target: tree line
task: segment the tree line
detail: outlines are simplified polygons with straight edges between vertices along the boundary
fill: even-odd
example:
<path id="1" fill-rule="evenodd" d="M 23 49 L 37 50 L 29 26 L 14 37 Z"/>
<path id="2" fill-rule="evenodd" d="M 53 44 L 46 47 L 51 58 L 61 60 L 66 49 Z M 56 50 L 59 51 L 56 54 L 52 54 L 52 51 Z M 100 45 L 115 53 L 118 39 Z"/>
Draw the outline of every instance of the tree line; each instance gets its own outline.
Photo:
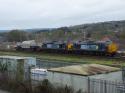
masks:
<path id="1" fill-rule="evenodd" d="M 34 39 L 34 35 L 30 32 L 28 32 L 21 30 L 10 30 L 12 31 L 0 33 L 0 35 L 2 38 L 2 40 L 3 38 L 5 42 L 22 42 L 22 41 Z"/>

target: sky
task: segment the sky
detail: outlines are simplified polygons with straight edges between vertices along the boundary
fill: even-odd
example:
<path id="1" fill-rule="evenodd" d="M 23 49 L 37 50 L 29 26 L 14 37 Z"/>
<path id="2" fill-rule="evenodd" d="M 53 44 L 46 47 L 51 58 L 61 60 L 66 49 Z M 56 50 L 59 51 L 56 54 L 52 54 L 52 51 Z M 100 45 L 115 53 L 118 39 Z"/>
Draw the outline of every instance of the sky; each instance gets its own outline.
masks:
<path id="1" fill-rule="evenodd" d="M 70 26 L 88 23 L 99 22 L 110 21 L 121 20 L 125 20 L 125 0 L 0 0 L 0 28 L 1 30 L 12 29 L 20 29 L 39 28 L 55 28 L 65 26 Z"/>

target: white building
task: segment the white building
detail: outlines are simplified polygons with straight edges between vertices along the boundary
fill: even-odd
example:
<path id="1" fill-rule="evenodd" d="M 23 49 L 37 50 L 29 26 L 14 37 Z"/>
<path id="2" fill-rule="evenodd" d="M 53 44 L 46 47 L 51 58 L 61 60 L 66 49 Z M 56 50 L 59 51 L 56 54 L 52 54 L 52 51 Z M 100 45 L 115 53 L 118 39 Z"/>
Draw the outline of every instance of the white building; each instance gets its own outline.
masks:
<path id="1" fill-rule="evenodd" d="M 93 90 L 89 90 L 92 91 L 88 93 L 101 93 L 101 91 L 107 91 L 107 93 L 115 93 L 116 91 L 117 85 L 115 85 L 116 80 L 117 81 L 121 82 L 122 80 L 122 72 L 119 68 L 102 65 L 96 64 L 82 64 L 80 65 L 75 65 L 63 67 L 55 68 L 47 69 L 49 70 L 39 68 L 33 69 L 31 71 L 31 76 L 32 80 L 38 81 L 38 82 L 44 79 L 48 79 L 49 81 L 55 85 L 60 86 L 65 86 L 65 85 L 69 86 L 73 88 L 77 91 L 80 89 L 83 91 L 88 91 L 91 86 L 94 87 Z M 105 81 L 111 81 L 107 83 Z"/>
<path id="2" fill-rule="evenodd" d="M 105 87 L 105 82 L 101 83 L 102 81 L 100 80 L 115 81 L 122 81 L 122 70 L 121 72 L 119 68 L 118 68 L 107 66 L 95 64 L 85 64 L 81 65 L 77 65 L 62 67 L 49 69 L 47 73 L 47 76 L 48 80 L 54 84 L 59 85 L 67 85 L 72 87 L 76 90 L 82 89 L 80 90 L 84 91 L 88 91 L 88 89 L 92 84 L 95 84 L 95 90 L 99 90 L 97 91 L 92 93 L 101 93 L 101 88 L 100 89 L 101 85 L 103 87 L 102 89 L 104 89 Z M 116 86 L 107 87 L 109 85 L 106 85 L 106 90 L 107 89 L 113 87 L 112 91 L 115 91 L 116 90 Z M 97 80 L 95 83 L 95 81 L 91 82 L 89 81 L 92 79 Z M 107 93 L 110 93 L 110 91 L 107 91 Z M 89 87 L 88 86 L 88 84 L 90 84 Z M 88 83 L 89 82 L 91 83 Z"/>

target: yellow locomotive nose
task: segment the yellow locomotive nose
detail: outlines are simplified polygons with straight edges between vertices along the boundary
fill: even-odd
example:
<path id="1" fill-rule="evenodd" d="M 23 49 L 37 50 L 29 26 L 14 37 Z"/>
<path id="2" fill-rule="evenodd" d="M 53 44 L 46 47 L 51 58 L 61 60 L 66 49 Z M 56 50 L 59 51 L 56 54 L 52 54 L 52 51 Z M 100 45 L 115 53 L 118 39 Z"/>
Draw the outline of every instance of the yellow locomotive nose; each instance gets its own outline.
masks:
<path id="1" fill-rule="evenodd" d="M 72 43 L 68 43 L 67 48 L 69 50 L 71 50 L 73 48 L 73 44 Z"/>
<path id="2" fill-rule="evenodd" d="M 112 54 L 117 52 L 118 48 L 118 45 L 116 43 L 112 43 L 108 45 L 108 53 Z"/>

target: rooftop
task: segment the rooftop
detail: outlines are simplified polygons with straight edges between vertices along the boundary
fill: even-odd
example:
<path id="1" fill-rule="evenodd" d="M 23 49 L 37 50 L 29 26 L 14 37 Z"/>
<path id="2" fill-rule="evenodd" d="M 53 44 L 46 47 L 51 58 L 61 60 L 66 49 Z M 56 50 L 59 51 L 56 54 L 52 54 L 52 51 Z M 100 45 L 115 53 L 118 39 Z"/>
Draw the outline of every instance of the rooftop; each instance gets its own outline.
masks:
<path id="1" fill-rule="evenodd" d="M 34 73 L 38 73 L 47 72 L 47 69 L 35 68 L 30 70 L 32 71 L 30 72 Z"/>
<path id="2" fill-rule="evenodd" d="M 102 74 L 112 72 L 121 70 L 119 69 L 121 68 L 112 67 L 103 65 L 95 64 L 85 64 L 81 65 L 76 65 L 63 67 L 48 69 L 48 71 L 63 73 L 72 74 L 86 76 L 94 75 L 98 74 Z"/>
<path id="3" fill-rule="evenodd" d="M 0 58 L 7 59 L 25 59 L 34 58 L 32 57 L 26 57 L 14 56 L 0 56 Z"/>

